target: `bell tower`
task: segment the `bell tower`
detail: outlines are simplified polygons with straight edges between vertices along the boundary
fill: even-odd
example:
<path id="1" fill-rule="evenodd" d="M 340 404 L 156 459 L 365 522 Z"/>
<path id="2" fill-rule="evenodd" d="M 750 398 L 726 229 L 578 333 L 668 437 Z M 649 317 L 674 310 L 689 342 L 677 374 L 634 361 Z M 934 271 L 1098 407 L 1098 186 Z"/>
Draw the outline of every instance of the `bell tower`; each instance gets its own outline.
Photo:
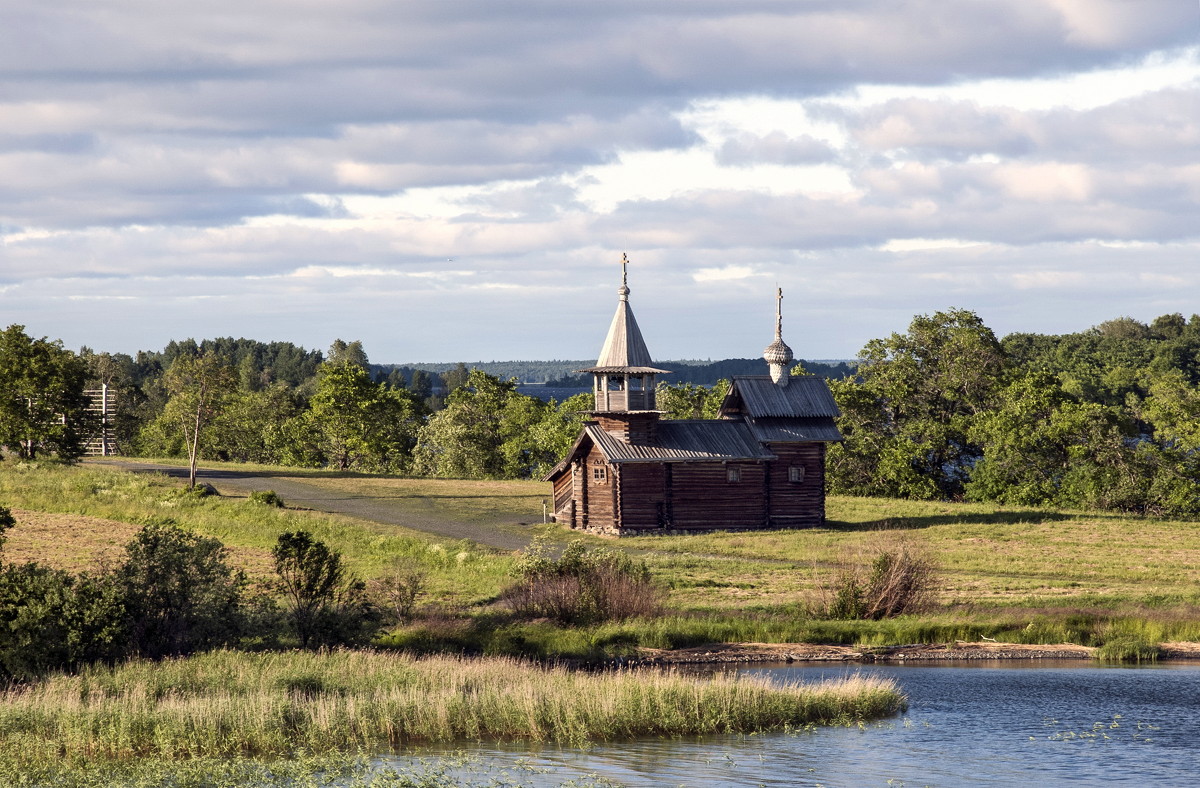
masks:
<path id="1" fill-rule="evenodd" d="M 595 405 L 593 413 L 604 429 L 631 443 L 652 439 L 654 426 L 660 415 L 656 409 L 655 376 L 669 371 L 655 368 L 630 306 L 627 276 L 628 256 L 622 254 L 622 275 L 618 305 L 596 364 L 592 367 L 578 371 L 592 374 Z"/>

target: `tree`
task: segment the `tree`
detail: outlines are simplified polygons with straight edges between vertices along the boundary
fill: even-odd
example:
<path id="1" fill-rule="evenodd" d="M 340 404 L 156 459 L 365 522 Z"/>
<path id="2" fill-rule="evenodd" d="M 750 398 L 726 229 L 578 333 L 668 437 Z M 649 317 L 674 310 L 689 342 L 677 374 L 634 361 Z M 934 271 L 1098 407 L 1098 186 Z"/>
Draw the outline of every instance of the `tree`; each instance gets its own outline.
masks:
<path id="1" fill-rule="evenodd" d="M 1005 354 L 991 330 L 971 311 L 956 309 L 914 318 L 907 333 L 870 341 L 859 355 L 859 380 L 832 387 L 840 407 L 849 417 L 843 417 L 845 444 L 830 450 L 831 462 L 843 464 L 850 473 L 831 475 L 835 491 L 850 492 L 836 484 L 851 476 L 866 486 L 855 489 L 856 493 L 949 498 L 961 497 L 972 466 L 981 456 L 980 448 L 969 440 L 968 432 L 972 419 L 991 408 L 1008 367 Z"/>
<path id="2" fill-rule="evenodd" d="M 275 384 L 268 387 L 251 391 L 241 390 L 230 394 L 220 414 L 213 420 L 207 440 L 206 454 L 220 459 L 261 463 L 280 463 L 289 449 L 288 444 L 294 437 L 287 429 L 288 422 L 303 413 L 303 407 L 299 397 L 283 384 Z"/>
<path id="3" fill-rule="evenodd" d="M 510 438 L 502 447 L 509 470 L 516 470 L 521 477 L 531 476 L 537 478 L 545 475 L 565 456 L 580 434 L 587 414 L 595 404 L 591 393 L 580 393 L 558 403 L 551 401 L 543 411 L 539 421 L 522 434 L 520 444 Z"/>
<path id="4" fill-rule="evenodd" d="M 426 370 L 413 370 L 411 384 L 408 388 L 419 401 L 425 401 L 432 396 L 433 388 L 432 378 Z"/>
<path id="5" fill-rule="evenodd" d="M 230 643 L 242 633 L 244 574 L 230 568 L 226 562 L 226 549 L 218 540 L 194 535 L 177 527 L 152 525 L 142 529 L 126 547 L 126 559 L 116 572 L 122 588 L 132 651 L 151 658 L 185 654 Z"/>
<path id="6" fill-rule="evenodd" d="M 366 599 L 364 584 L 348 573 L 340 554 L 303 531 L 281 534 L 272 552 L 281 590 L 287 599 L 290 618 L 301 648 L 335 645 L 348 645 L 369 640 L 378 626 L 379 616 Z"/>
<path id="7" fill-rule="evenodd" d="M 357 340 L 348 343 L 338 338 L 332 343 L 325 363 L 331 366 L 351 365 L 359 367 L 365 370 L 369 369 L 369 361 L 361 342 Z"/>
<path id="8" fill-rule="evenodd" d="M 548 404 L 517 392 L 515 379 L 505 381 L 477 370 L 471 370 L 465 384 L 451 393 L 443 410 L 433 415 L 420 431 L 414 455 L 414 464 L 419 471 L 432 475 L 456 478 L 514 478 L 528 476 L 534 467 L 545 462 L 543 446 L 534 440 L 535 430 L 552 409 Z"/>
<path id="9" fill-rule="evenodd" d="M 665 412 L 667 419 L 716 419 L 722 402 L 729 389 L 729 381 L 722 379 L 711 387 L 693 383 L 684 383 L 671 385 L 659 382 L 656 392 L 656 398 L 659 409 Z"/>
<path id="10" fill-rule="evenodd" d="M 195 488 L 198 459 L 206 428 L 220 414 L 233 390 L 235 378 L 233 370 L 212 354 L 197 356 L 179 355 L 166 373 L 165 382 L 170 398 L 164 411 L 164 418 L 178 427 L 183 438 L 189 458 L 189 487 Z"/>
<path id="11" fill-rule="evenodd" d="M 85 417 L 86 398 L 83 393 L 86 376 L 86 367 L 78 356 L 62 348 L 61 342 L 51 342 L 45 338 L 35 340 L 26 334 L 22 325 L 12 325 L 0 333 L 0 448 L 7 447 L 27 459 L 32 459 L 41 451 L 53 452 L 63 459 L 74 459 L 82 453 L 82 427 Z"/>
<path id="12" fill-rule="evenodd" d="M 360 468 L 375 470 L 396 470 L 405 466 L 411 454 L 424 411 L 423 407 L 409 391 L 373 382 L 367 369 L 354 363 L 327 364 L 320 370 L 316 392 L 311 400 L 307 421 L 316 440 L 318 450 L 327 463 L 341 470 Z"/>
<path id="13" fill-rule="evenodd" d="M 471 372 L 464 363 L 458 362 L 454 368 L 450 369 L 440 375 L 444 394 L 447 398 L 455 391 L 463 386 L 468 385 Z"/>

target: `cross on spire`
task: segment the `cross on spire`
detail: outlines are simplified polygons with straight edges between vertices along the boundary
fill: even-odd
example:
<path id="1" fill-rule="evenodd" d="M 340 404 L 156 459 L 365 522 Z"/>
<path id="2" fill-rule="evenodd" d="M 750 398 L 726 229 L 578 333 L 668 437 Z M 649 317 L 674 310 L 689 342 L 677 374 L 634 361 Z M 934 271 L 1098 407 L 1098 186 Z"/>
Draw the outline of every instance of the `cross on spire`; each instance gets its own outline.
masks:
<path id="1" fill-rule="evenodd" d="M 630 290 L 627 283 L 627 266 L 629 262 L 626 254 L 623 252 L 621 261 L 622 271 L 622 284 L 618 291 L 621 301 L 627 301 Z"/>
<path id="2" fill-rule="evenodd" d="M 782 315 L 781 310 L 782 290 L 777 284 L 777 322 L 775 335 L 777 340 L 782 340 Z"/>

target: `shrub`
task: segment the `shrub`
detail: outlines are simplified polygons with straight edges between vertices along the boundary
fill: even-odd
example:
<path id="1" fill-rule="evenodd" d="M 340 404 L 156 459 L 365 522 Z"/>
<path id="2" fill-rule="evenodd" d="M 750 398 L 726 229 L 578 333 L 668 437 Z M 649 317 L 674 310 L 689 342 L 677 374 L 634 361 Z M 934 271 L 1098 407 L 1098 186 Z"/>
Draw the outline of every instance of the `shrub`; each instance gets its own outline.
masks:
<path id="1" fill-rule="evenodd" d="M 243 606 L 244 574 L 229 567 L 225 561 L 226 549 L 218 540 L 195 535 L 173 526 L 151 525 L 142 529 L 126 547 L 126 560 L 115 572 L 122 588 L 132 651 L 150 658 L 180 655 L 231 643 L 243 632 Z"/>
<path id="2" fill-rule="evenodd" d="M 428 578 L 427 573 L 411 560 L 397 559 L 386 573 L 373 580 L 367 588 L 373 602 L 381 611 L 385 612 L 391 623 L 404 623 L 412 619 L 418 597 L 424 592 Z"/>
<path id="3" fill-rule="evenodd" d="M 252 503 L 279 508 L 284 508 L 284 503 L 281 497 L 272 490 L 266 490 L 264 491 L 253 491 L 249 493 L 248 501 Z"/>
<path id="4" fill-rule="evenodd" d="M 276 573 L 289 606 L 289 618 L 302 649 L 342 645 L 356 645 L 369 642 L 379 628 L 380 614 L 367 597 L 365 584 L 347 572 L 340 554 L 303 531 L 281 534 L 273 551 Z"/>
<path id="5" fill-rule="evenodd" d="M 122 656 L 127 644 L 124 638 L 124 611 L 120 589 L 110 576 L 76 575 L 32 563 L 5 566 L 0 572 L 0 676 L 20 680 L 32 679 L 58 669 L 71 669 L 91 661 L 112 659 Z"/>
<path id="6" fill-rule="evenodd" d="M 855 564 L 838 574 L 829 590 L 829 599 L 825 605 L 824 616 L 834 619 L 859 619 L 878 620 L 926 610 L 935 592 L 936 568 L 932 560 L 917 552 L 903 541 L 878 552 L 867 569 Z"/>
<path id="7" fill-rule="evenodd" d="M 522 558 L 518 566 L 519 581 L 502 593 L 502 598 L 519 615 L 550 618 L 563 624 L 585 624 L 657 614 L 662 608 L 662 591 L 651 582 L 648 569 L 643 562 L 636 562 L 625 554 L 606 549 L 588 550 L 582 541 L 574 541 L 567 546 L 559 558 L 552 557 L 545 543 L 536 542 Z"/>

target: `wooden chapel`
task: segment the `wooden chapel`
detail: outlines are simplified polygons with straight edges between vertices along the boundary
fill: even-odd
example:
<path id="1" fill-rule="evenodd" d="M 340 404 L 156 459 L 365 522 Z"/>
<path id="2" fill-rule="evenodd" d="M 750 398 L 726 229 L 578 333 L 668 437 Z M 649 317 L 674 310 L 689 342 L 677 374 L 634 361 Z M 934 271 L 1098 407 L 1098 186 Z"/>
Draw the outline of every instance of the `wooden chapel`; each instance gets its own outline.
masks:
<path id="1" fill-rule="evenodd" d="M 733 377 L 716 420 L 668 420 L 656 409 L 655 376 L 669 372 L 655 367 L 630 306 L 625 257 L 618 306 L 595 366 L 578 371 L 593 374 L 595 407 L 569 454 L 544 478 L 553 484 L 554 520 L 585 531 L 614 535 L 634 535 L 820 526 L 824 521 L 826 443 L 843 440 L 833 420 L 840 414 L 825 380 L 817 376 L 789 376 L 792 352 L 782 339 L 781 291 L 777 290 L 776 337 L 764 352 L 769 375 Z"/>

